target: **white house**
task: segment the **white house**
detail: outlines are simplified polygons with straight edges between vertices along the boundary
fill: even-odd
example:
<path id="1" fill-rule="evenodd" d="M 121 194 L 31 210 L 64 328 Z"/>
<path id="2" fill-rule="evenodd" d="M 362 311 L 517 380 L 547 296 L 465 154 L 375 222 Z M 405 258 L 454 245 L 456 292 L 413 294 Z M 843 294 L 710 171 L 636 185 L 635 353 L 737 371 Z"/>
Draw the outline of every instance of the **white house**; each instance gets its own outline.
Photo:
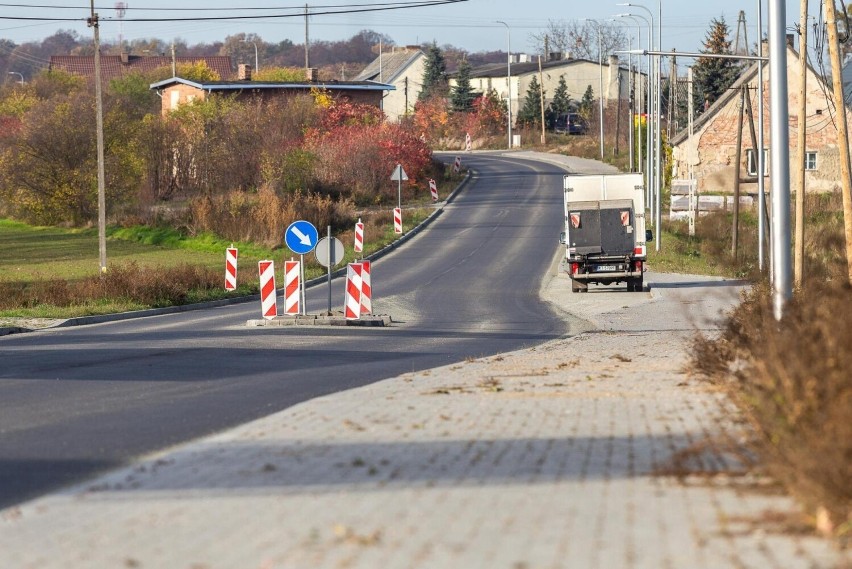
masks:
<path id="1" fill-rule="evenodd" d="M 396 90 L 388 91 L 383 100 L 382 107 L 389 120 L 398 120 L 402 117 L 413 112 L 414 106 L 422 89 L 422 80 L 424 75 L 426 56 L 419 48 L 414 47 L 400 48 L 394 47 L 391 52 L 383 52 L 356 77 L 354 81 L 371 81 L 395 86 Z"/>

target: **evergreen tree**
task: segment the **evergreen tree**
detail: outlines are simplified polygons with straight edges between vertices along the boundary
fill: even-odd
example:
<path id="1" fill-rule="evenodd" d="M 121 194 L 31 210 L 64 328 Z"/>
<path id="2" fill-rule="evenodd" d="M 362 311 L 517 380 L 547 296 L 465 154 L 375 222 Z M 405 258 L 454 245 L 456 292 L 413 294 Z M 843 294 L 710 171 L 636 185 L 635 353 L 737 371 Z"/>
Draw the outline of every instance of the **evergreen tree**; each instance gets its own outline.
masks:
<path id="1" fill-rule="evenodd" d="M 731 59 L 707 58 L 699 58 L 693 69 L 693 76 L 696 89 L 695 98 L 698 102 L 695 110 L 699 113 L 712 104 L 735 82 L 740 72 L 740 68 L 736 61 Z M 723 17 L 718 20 L 714 18 L 711 22 L 711 26 L 704 41 L 704 49 L 700 52 L 711 54 L 731 54 L 731 42 L 728 38 L 730 31 Z"/>
<path id="2" fill-rule="evenodd" d="M 589 120 L 591 117 L 595 100 L 594 93 L 592 86 L 588 85 L 586 90 L 579 104 L 579 112 L 584 119 Z"/>
<path id="3" fill-rule="evenodd" d="M 573 105 L 570 97 L 564 75 L 560 77 L 558 85 L 554 93 L 553 99 L 550 104 L 547 113 L 547 122 L 550 127 L 560 115 L 564 115 L 570 112 Z"/>
<path id="4" fill-rule="evenodd" d="M 541 124 L 541 113 L 542 109 L 541 104 L 542 94 L 542 90 L 535 75 L 534 74 L 528 88 L 523 106 L 518 114 L 517 121 L 519 125 L 533 126 Z"/>
<path id="5" fill-rule="evenodd" d="M 459 66 L 457 75 L 456 84 L 451 90 L 450 97 L 451 107 L 454 112 L 468 112 L 472 110 L 473 106 L 473 102 L 476 97 L 470 82 L 471 68 L 470 64 L 464 59 Z"/>
<path id="6" fill-rule="evenodd" d="M 437 44 L 433 42 L 426 55 L 426 59 L 422 84 L 422 89 L 419 95 L 419 100 L 424 100 L 429 98 L 434 95 L 446 96 L 448 91 L 448 85 L 446 75 L 446 63 L 443 55 Z"/>

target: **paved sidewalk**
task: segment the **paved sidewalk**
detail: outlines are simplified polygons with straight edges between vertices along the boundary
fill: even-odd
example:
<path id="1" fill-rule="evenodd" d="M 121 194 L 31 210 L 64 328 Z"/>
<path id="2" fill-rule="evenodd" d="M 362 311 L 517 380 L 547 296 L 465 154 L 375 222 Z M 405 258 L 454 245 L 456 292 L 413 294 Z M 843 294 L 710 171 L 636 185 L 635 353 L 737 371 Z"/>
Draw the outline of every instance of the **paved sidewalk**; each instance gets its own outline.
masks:
<path id="1" fill-rule="evenodd" d="M 0 566 L 14 568 L 364 568 L 538 569 L 543 568 L 829 568 L 841 558 L 825 540 L 780 530 L 797 510 L 792 501 L 766 488 L 761 480 L 744 472 L 730 451 L 743 434 L 724 395 L 684 374 L 686 353 L 694 328 L 713 328 L 709 320 L 735 301 L 739 287 L 714 278 L 647 274 L 651 292 L 635 294 L 597 289 L 574 295 L 565 276 L 550 277 L 544 296 L 583 320 L 587 332 L 538 347 L 390 379 L 369 386 L 316 399 L 230 431 L 174 449 L 90 483 L 0 512 Z"/>

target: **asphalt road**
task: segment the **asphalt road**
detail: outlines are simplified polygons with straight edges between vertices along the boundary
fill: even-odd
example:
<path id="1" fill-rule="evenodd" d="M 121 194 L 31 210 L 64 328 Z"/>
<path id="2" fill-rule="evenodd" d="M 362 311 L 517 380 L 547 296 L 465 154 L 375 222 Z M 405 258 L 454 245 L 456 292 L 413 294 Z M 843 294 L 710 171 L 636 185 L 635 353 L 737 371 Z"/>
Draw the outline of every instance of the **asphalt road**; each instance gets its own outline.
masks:
<path id="1" fill-rule="evenodd" d="M 258 418 L 309 399 L 409 372 L 540 343 L 568 333 L 568 325 L 537 296 L 541 280 L 553 258 L 562 217 L 561 190 L 562 170 L 542 163 L 477 155 L 465 159 L 477 173 L 446 211 L 427 229 L 393 253 L 373 263 L 374 310 L 402 321 L 388 329 L 276 327 L 248 328 L 245 321 L 259 317 L 259 302 L 182 313 L 0 337 L 0 509 L 129 462 L 141 455 Z M 319 287 L 307 291 L 309 312 L 320 312 L 327 307 L 327 288 Z M 337 282 L 332 290 L 336 309 L 342 308 L 343 284 Z"/>

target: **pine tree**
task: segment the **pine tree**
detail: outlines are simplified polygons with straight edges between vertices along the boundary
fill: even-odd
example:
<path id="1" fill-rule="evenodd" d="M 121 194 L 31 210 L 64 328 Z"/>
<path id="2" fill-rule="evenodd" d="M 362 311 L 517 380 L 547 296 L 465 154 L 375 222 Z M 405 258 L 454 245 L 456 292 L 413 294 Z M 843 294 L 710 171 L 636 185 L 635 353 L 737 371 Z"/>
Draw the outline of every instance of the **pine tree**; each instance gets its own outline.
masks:
<path id="1" fill-rule="evenodd" d="M 696 104 L 696 112 L 702 112 L 704 108 L 714 103 L 736 80 L 741 70 L 734 59 L 699 58 L 693 69 L 693 77 L 696 88 L 696 100 L 704 102 Z M 711 22 L 711 26 L 704 41 L 704 49 L 700 52 L 710 54 L 731 54 L 731 42 L 728 38 L 730 31 L 723 17 L 718 20 L 714 18 Z"/>
<path id="2" fill-rule="evenodd" d="M 541 87 L 538 82 L 536 76 L 533 76 L 528 88 L 524 102 L 524 104 L 519 113 L 517 119 L 518 124 L 529 126 L 541 125 L 541 106 L 542 92 Z"/>
<path id="3" fill-rule="evenodd" d="M 418 99 L 423 100 L 427 99 L 434 95 L 446 96 L 448 91 L 448 85 L 446 75 L 446 63 L 443 55 L 437 44 L 433 42 L 426 55 L 426 59 L 422 84 L 422 89 L 419 95 Z"/>
<path id="4" fill-rule="evenodd" d="M 586 90 L 579 104 L 579 112 L 583 118 L 587 120 L 591 118 L 593 108 L 595 100 L 594 93 L 592 86 L 588 85 Z"/>
<path id="5" fill-rule="evenodd" d="M 560 115 L 564 115 L 570 112 L 573 105 L 568 90 L 566 81 L 563 74 L 560 78 L 552 100 L 547 111 L 547 121 L 551 126 Z"/>
<path id="6" fill-rule="evenodd" d="M 450 97 L 451 107 L 454 112 L 470 112 L 473 108 L 473 102 L 476 97 L 470 82 L 471 68 L 470 64 L 464 59 L 459 66 L 457 75 L 456 84 L 451 90 Z"/>

